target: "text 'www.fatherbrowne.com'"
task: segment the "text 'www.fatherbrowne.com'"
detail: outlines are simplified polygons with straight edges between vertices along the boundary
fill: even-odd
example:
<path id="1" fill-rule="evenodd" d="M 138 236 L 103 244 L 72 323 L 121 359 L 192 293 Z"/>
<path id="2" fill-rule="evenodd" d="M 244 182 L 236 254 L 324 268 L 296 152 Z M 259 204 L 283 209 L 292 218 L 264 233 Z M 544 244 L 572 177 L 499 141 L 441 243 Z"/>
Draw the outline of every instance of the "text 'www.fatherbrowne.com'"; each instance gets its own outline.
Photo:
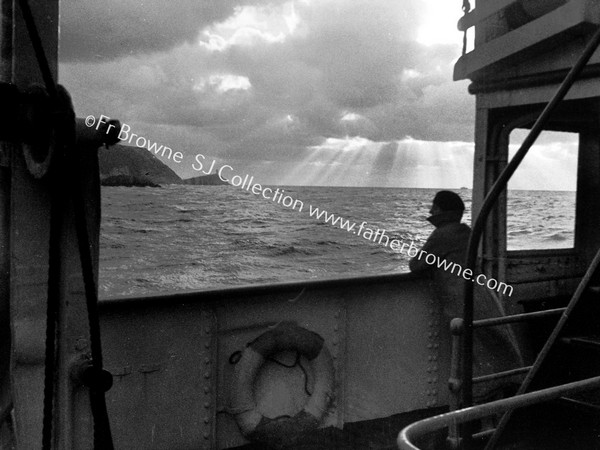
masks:
<path id="1" fill-rule="evenodd" d="M 414 241 L 407 243 L 401 240 L 388 236 L 385 230 L 370 228 L 365 220 L 359 224 L 335 215 L 308 204 L 308 212 L 311 217 L 333 226 L 354 234 L 367 240 L 390 248 L 393 252 L 405 253 L 412 258 L 424 259 L 427 264 L 452 273 L 467 280 L 511 296 L 513 291 L 513 287 L 481 274 L 475 276 L 470 268 L 463 269 L 461 265 L 419 249 L 414 245 Z M 226 164 L 218 166 L 217 161 L 213 159 L 211 164 L 207 164 L 206 157 L 201 154 L 196 154 L 191 169 L 206 175 L 216 173 L 221 180 L 234 186 L 263 197 L 265 199 L 300 212 L 305 211 L 304 202 L 285 194 L 285 189 L 271 188 L 254 182 L 254 176 L 237 174 L 232 166 Z M 131 127 L 126 124 L 122 124 L 117 138 L 122 141 L 146 149 L 150 152 L 180 164 L 185 156 L 179 151 L 174 152 L 170 147 L 158 143 L 132 132 Z M 101 115 L 97 120 L 92 114 L 85 118 L 85 126 L 98 130 L 102 127 L 106 129 L 107 134 L 116 126 L 107 116 Z"/>
<path id="2" fill-rule="evenodd" d="M 309 214 L 310 216 L 333 226 L 337 226 L 341 229 L 352 233 L 369 241 L 377 243 L 389 248 L 393 251 L 408 255 L 411 258 L 424 259 L 427 264 L 451 273 L 477 284 L 506 295 L 511 296 L 513 292 L 513 287 L 503 282 L 500 282 L 494 278 L 489 278 L 483 274 L 479 274 L 475 277 L 472 270 L 468 268 L 464 268 L 459 264 L 442 258 L 437 255 L 428 252 L 424 250 L 420 250 L 414 245 L 414 241 L 407 243 L 401 240 L 388 236 L 385 230 L 367 227 L 367 222 L 363 221 L 357 228 L 357 223 L 353 222 L 320 209 L 309 205 Z"/>

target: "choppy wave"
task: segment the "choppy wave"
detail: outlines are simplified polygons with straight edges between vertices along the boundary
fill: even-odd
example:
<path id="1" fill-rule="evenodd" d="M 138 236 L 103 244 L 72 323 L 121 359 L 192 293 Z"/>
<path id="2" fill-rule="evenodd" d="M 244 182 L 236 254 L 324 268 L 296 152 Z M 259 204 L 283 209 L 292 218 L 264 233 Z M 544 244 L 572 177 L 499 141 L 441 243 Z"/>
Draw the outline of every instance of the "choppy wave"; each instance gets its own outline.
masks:
<path id="1" fill-rule="evenodd" d="M 546 237 L 547 240 L 552 241 L 565 241 L 571 238 L 567 233 L 563 233 L 559 232 L 560 233 L 555 233 Z"/>
<path id="2" fill-rule="evenodd" d="M 421 245 L 434 228 L 425 221 L 435 190 L 423 189 L 349 188 L 287 187 L 285 192 L 305 202 L 305 211 L 298 212 L 238 189 L 224 189 L 212 186 L 170 186 L 162 189 L 105 187 L 102 194 L 103 220 L 102 224 L 100 290 L 102 296 L 154 293 L 177 290 L 364 274 L 372 274 L 407 270 L 408 257 L 311 217 L 308 213 L 308 204 L 342 215 L 346 219 L 384 230 L 389 238 Z M 574 193 L 516 191 L 509 194 L 508 241 L 510 249 L 569 247 L 573 245 Z"/>

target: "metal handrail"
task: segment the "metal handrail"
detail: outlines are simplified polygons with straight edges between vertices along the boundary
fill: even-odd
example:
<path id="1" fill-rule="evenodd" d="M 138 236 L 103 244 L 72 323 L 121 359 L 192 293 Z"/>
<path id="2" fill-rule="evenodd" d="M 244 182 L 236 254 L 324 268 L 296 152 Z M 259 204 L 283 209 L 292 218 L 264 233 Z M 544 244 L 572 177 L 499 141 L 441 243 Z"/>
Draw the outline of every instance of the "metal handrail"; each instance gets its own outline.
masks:
<path id="1" fill-rule="evenodd" d="M 528 313 L 524 313 L 512 315 L 500 316 L 491 318 L 475 320 L 473 322 L 473 328 L 480 328 L 517 323 L 522 322 L 526 322 L 535 319 L 542 319 L 548 317 L 556 316 L 562 314 L 566 309 L 566 307 L 537 311 Z M 464 326 L 464 320 L 460 318 L 452 319 L 451 330 L 453 334 L 459 334 L 463 332 Z"/>
<path id="2" fill-rule="evenodd" d="M 516 2 L 519 0 L 495 0 L 483 4 L 482 6 L 477 7 L 468 13 L 459 20 L 457 26 L 459 31 L 466 31 L 471 27 L 476 25 L 480 22 Z"/>
<path id="3" fill-rule="evenodd" d="M 571 314 L 572 316 L 573 311 L 586 290 L 592 278 L 600 266 L 600 248 L 590 264 L 584 276 L 580 282 L 571 300 L 538 355 L 531 369 L 517 391 L 517 395 L 524 394 L 529 387 L 558 338 Z M 511 416 L 511 412 L 509 409 L 502 417 L 494 434 L 486 446 L 486 450 L 493 449 L 500 436 L 507 424 Z"/>
<path id="4" fill-rule="evenodd" d="M 500 379 L 504 378 L 508 378 L 513 376 L 525 374 L 531 370 L 532 366 L 526 366 L 522 367 L 494 373 L 473 378 L 473 384 L 483 383 Z"/>
<path id="5" fill-rule="evenodd" d="M 439 415 L 416 422 L 404 428 L 398 435 L 397 442 L 399 450 L 420 450 L 412 441 L 430 433 L 454 425 L 460 424 L 509 410 L 529 406 L 551 400 L 557 399 L 565 395 L 600 387 L 600 376 L 591 378 L 545 389 L 521 395 L 455 411 Z"/>
<path id="6" fill-rule="evenodd" d="M 478 328 L 523 322 L 529 321 L 533 319 L 540 319 L 555 316 L 562 313 L 566 310 L 566 306 L 561 308 L 558 308 L 519 314 L 476 320 L 472 323 L 474 328 Z"/>
<path id="7" fill-rule="evenodd" d="M 565 312 L 567 307 L 558 308 L 533 312 L 477 320 L 473 321 L 473 329 L 480 328 L 505 325 L 556 316 Z M 451 375 L 449 380 L 451 392 L 458 394 L 463 383 L 459 377 L 458 360 L 460 358 L 459 345 L 460 338 L 464 332 L 464 320 L 460 318 L 454 318 L 451 323 L 450 331 L 453 338 L 452 340 Z M 472 384 L 484 382 L 520 374 L 527 373 L 533 366 L 524 367 L 473 378 Z"/>

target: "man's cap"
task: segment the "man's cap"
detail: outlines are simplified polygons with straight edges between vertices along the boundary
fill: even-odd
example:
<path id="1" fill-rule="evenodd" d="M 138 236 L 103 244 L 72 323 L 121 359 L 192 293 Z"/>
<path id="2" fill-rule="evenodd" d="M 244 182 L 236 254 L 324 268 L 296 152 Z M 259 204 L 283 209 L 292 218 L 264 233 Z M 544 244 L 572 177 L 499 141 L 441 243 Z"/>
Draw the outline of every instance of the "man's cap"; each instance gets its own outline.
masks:
<path id="1" fill-rule="evenodd" d="M 436 205 L 443 211 L 458 211 L 462 212 L 466 209 L 464 203 L 459 195 L 451 191 L 439 191 L 435 196 L 433 202 Z"/>

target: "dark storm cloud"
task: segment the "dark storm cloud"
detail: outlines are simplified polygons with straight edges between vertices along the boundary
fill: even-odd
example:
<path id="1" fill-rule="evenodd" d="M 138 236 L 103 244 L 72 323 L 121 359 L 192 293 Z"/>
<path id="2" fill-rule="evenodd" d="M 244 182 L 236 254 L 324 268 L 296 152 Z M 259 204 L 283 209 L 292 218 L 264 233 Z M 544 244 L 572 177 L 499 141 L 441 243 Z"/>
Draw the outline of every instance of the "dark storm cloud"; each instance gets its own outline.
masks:
<path id="1" fill-rule="evenodd" d="M 466 92 L 465 84 L 451 82 L 452 63 L 460 50 L 460 35 L 455 44 L 426 46 L 416 42 L 417 29 L 423 17 L 417 0 L 340 0 L 290 1 L 298 18 L 297 28 L 282 34 L 282 26 L 276 17 L 284 2 L 251 2 L 263 6 L 245 14 L 260 14 L 254 23 L 234 8 L 234 0 L 179 2 L 175 5 L 165 2 L 130 2 L 121 4 L 112 0 L 102 6 L 89 2 L 76 3 L 63 22 L 62 50 L 71 61 L 61 65 L 61 80 L 73 92 L 79 115 L 104 114 L 119 117 L 122 121 L 143 123 L 145 136 L 167 142 L 172 147 L 191 154 L 199 149 L 215 156 L 243 161 L 302 162 L 313 148 L 331 139 L 360 137 L 385 146 L 378 161 L 393 157 L 395 146 L 385 144 L 407 138 L 443 141 L 472 141 L 473 101 Z M 175 130 L 186 129 L 185 141 Z M 227 25 L 227 20 L 237 21 L 242 25 Z M 82 5 L 93 10 L 85 12 Z"/>
<path id="2" fill-rule="evenodd" d="M 226 18 L 233 13 L 235 7 L 249 2 L 242 0 L 180 0 L 176 1 L 152 0 L 108 0 L 102 1 L 62 0 L 60 5 L 61 11 L 61 31 L 60 56 L 62 61 L 100 61 L 122 56 L 166 50 L 184 42 L 194 40 L 203 27 Z M 261 0 L 251 0 L 254 5 Z"/>
<path id="3" fill-rule="evenodd" d="M 269 111 L 274 118 L 292 114 L 312 135 L 324 137 L 363 136 L 375 141 L 401 139 L 407 136 L 423 139 L 457 140 L 472 138 L 472 100 L 465 92 L 464 84 L 454 85 L 450 78 L 452 62 L 458 51 L 458 45 L 424 46 L 414 41 L 416 17 L 410 10 L 411 2 L 367 1 L 355 0 L 346 4 L 331 2 L 310 9 L 312 16 L 300 8 L 300 14 L 306 21 L 305 32 L 292 36 L 284 42 L 262 46 L 233 47 L 210 56 L 211 64 L 223 70 L 247 75 L 252 85 L 253 105 L 261 105 L 260 111 Z M 341 120 L 348 114 L 356 114 L 356 120 Z"/>

